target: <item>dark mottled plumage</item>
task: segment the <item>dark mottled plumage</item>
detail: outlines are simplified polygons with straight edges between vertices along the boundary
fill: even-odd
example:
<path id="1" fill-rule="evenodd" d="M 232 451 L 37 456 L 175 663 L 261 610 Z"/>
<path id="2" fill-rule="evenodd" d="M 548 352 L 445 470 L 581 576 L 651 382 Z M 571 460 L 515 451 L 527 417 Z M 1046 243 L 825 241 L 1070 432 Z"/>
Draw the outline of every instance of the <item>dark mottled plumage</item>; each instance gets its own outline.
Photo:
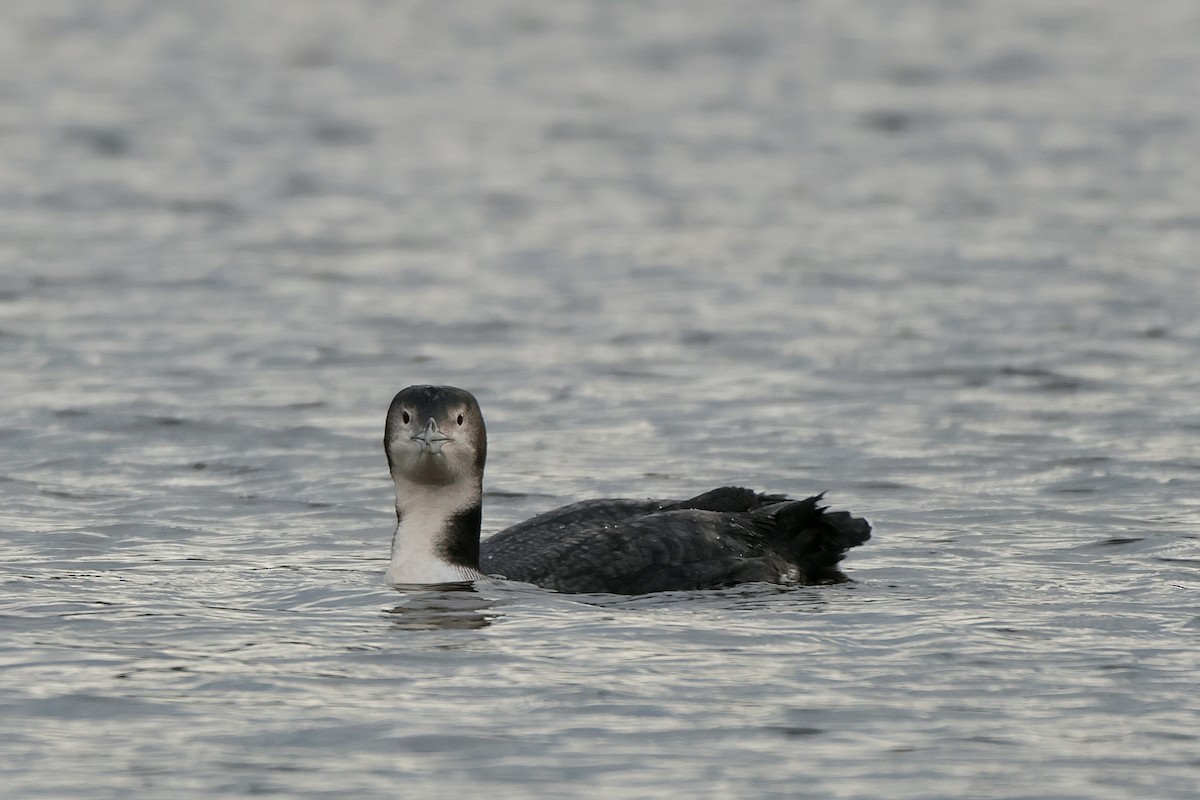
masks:
<path id="1" fill-rule="evenodd" d="M 635 594 L 669 590 L 709 588 L 759 581 L 767 582 L 830 583 L 846 579 L 836 566 L 848 548 L 864 543 L 871 533 L 869 524 L 844 512 L 829 513 L 817 504 L 821 496 L 798 501 L 726 486 L 685 501 L 589 500 L 553 510 L 511 527 L 482 542 L 480 570 L 564 592 L 605 592 Z"/>
<path id="2" fill-rule="evenodd" d="M 564 592 L 606 592 L 630 594 L 727 586 L 746 582 L 829 583 L 846 579 L 836 567 L 848 549 L 869 540 L 870 524 L 845 512 L 829 512 L 818 504 L 822 495 L 799 500 L 726 486 L 683 501 L 615 499 L 583 501 L 538 515 L 480 542 L 481 482 L 486 456 L 486 428 L 474 396 L 454 387 L 414 386 L 398 393 L 389 410 L 384 441 L 397 495 L 397 526 L 388 573 L 392 583 L 434 583 L 496 575 Z"/>

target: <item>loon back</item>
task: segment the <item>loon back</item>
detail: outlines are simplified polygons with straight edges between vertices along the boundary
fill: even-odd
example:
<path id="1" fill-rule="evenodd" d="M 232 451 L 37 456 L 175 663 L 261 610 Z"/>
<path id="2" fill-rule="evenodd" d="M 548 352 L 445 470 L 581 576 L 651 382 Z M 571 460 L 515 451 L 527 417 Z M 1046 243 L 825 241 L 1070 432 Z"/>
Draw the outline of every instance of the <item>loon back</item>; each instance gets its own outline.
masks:
<path id="1" fill-rule="evenodd" d="M 591 500 L 556 509 L 507 529 L 481 543 L 481 570 L 488 573 L 565 592 L 601 592 L 636 594 L 669 590 L 715 588 L 750 582 L 787 583 L 834 583 L 847 580 L 837 567 L 847 550 L 870 539 L 870 524 L 845 512 L 831 513 L 819 505 L 820 495 L 797 501 L 735 487 L 723 487 L 684 501 Z"/>
<path id="2" fill-rule="evenodd" d="M 385 425 L 384 446 L 396 494 L 397 522 L 386 579 L 393 584 L 424 584 L 472 581 L 490 574 L 566 592 L 638 593 L 715 587 L 758 581 L 777 583 L 829 583 L 846 579 L 837 568 L 846 550 L 868 540 L 870 524 L 845 512 L 831 513 L 819 505 L 821 495 L 798 501 L 735 487 L 722 487 L 683 501 L 614 499 L 585 501 L 546 512 L 480 542 L 482 482 L 487 446 L 486 428 L 477 401 L 470 393 L 453 387 L 411 386 L 395 395 Z"/>

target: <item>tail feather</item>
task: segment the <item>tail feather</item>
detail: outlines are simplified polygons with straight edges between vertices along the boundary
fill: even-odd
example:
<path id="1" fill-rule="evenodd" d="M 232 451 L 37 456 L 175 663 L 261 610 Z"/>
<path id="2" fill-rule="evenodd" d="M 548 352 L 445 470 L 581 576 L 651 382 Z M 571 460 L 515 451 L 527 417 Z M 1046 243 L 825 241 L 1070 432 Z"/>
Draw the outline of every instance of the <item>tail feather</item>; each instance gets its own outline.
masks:
<path id="1" fill-rule="evenodd" d="M 781 502 L 753 512 L 757 525 L 775 550 L 798 568 L 803 583 L 832 583 L 847 580 L 836 566 L 844 557 L 847 550 L 870 540 L 871 527 L 867 520 L 853 516 L 846 511 L 828 512 L 826 506 L 819 506 L 824 493 L 802 500 Z"/>

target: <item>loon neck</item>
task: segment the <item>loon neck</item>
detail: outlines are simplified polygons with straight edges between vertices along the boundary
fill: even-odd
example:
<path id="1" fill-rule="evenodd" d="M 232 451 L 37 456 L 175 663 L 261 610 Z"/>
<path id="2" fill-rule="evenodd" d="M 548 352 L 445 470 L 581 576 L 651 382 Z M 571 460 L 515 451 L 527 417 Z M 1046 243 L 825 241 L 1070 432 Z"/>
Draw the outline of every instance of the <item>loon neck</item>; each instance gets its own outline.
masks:
<path id="1" fill-rule="evenodd" d="M 479 543 L 481 523 L 481 486 L 457 483 L 444 486 L 419 485 L 399 477 L 396 482 L 397 527 L 393 537 L 390 563 L 385 577 L 391 584 L 429 584 L 471 581 L 484 577 L 479 569 Z"/>

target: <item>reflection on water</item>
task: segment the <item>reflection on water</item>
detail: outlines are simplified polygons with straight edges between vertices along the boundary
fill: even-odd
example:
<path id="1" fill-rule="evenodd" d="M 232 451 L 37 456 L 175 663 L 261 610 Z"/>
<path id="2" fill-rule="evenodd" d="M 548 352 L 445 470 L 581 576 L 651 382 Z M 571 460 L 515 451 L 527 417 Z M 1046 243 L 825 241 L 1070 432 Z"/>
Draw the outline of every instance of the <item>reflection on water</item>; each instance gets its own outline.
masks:
<path id="1" fill-rule="evenodd" d="M 485 628 L 502 615 L 492 607 L 495 600 L 483 596 L 469 583 L 454 583 L 431 586 L 395 586 L 403 597 L 403 602 L 386 611 L 394 628 L 402 630 L 471 629 Z"/>
<path id="2" fill-rule="evenodd" d="M 570 597 L 576 602 L 594 607 L 620 609 L 651 609 L 690 605 L 700 598 L 706 603 L 715 603 L 732 610 L 742 611 L 759 610 L 775 606 L 782 595 L 786 597 L 792 611 L 818 612 L 829 605 L 832 586 L 795 586 L 765 583 L 749 583 L 725 588 L 693 591 L 672 591 L 641 595 L 597 594 L 577 594 Z M 853 587 L 853 578 L 839 584 L 842 590 Z"/>

